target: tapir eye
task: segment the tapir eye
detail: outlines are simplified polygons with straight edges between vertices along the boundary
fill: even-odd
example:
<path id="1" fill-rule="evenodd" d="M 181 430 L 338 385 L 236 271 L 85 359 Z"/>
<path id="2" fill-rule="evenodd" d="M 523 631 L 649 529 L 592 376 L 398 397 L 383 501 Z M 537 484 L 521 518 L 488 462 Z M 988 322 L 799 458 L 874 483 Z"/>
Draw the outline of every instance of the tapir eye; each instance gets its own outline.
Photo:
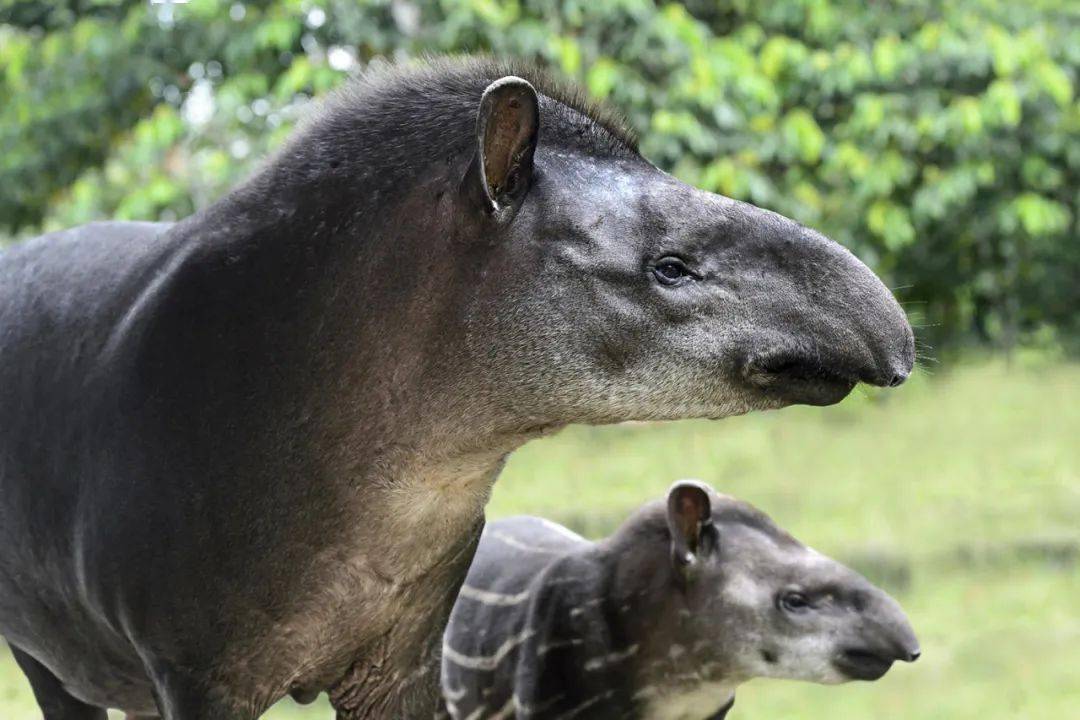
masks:
<path id="1" fill-rule="evenodd" d="M 808 598 L 802 593 L 793 591 L 782 593 L 779 603 L 782 609 L 790 613 L 799 613 L 807 611 L 811 608 L 811 604 Z"/>
<path id="2" fill-rule="evenodd" d="M 652 268 L 652 272 L 658 281 L 666 285 L 676 285 L 686 280 L 694 277 L 681 259 L 674 257 L 665 257 L 655 263 Z"/>

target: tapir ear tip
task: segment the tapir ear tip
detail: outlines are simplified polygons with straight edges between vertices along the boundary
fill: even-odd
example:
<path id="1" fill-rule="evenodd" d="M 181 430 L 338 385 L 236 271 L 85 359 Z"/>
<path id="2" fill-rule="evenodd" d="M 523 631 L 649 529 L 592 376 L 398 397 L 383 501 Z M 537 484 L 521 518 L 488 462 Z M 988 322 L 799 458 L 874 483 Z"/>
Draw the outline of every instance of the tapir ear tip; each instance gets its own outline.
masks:
<path id="1" fill-rule="evenodd" d="M 698 489 L 704 492 L 708 495 L 717 495 L 716 491 L 707 483 L 701 480 L 694 478 L 683 478 L 675 481 L 670 487 L 668 491 L 669 495 L 679 490 L 690 488 Z"/>
<path id="2" fill-rule="evenodd" d="M 529 81 L 516 75 L 506 75 L 490 83 L 485 90 L 484 95 L 506 89 L 511 89 L 528 90 L 535 94 L 535 89 Z"/>
<path id="3" fill-rule="evenodd" d="M 513 104 L 515 99 L 519 101 L 524 101 L 525 106 L 531 108 L 534 115 L 539 112 L 539 100 L 537 92 L 531 83 L 524 79 L 517 76 L 508 75 L 491 82 L 485 89 L 482 95 L 480 105 L 482 113 L 495 105 L 508 102 Z"/>

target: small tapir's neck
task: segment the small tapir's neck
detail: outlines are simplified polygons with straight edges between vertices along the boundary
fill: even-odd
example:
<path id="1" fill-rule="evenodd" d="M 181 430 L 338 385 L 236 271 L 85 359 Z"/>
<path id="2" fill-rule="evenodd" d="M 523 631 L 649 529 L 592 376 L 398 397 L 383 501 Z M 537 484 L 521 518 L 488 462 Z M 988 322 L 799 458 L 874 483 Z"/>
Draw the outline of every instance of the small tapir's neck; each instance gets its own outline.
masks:
<path id="1" fill-rule="evenodd" d="M 729 677 L 727 668 L 713 656 L 714 638 L 701 638 L 673 568 L 664 523 L 661 518 L 638 517 L 608 539 L 597 544 L 596 553 L 605 558 L 608 579 L 606 590 L 611 611 L 607 615 L 611 635 L 636 648 L 632 660 L 620 669 L 633 678 L 634 716 L 646 720 L 702 720 L 725 716 L 722 708 L 731 701 L 739 681 Z"/>
<path id="2" fill-rule="evenodd" d="M 670 585 L 659 563 L 668 564 L 667 553 L 652 553 L 638 549 L 632 558 L 626 556 L 628 548 L 605 541 L 568 553 L 559 563 L 573 567 L 573 575 L 549 587 L 557 613 L 547 625 L 553 645 L 559 636 L 570 649 L 577 677 L 582 678 L 581 694 L 609 693 L 605 701 L 625 716 L 645 720 L 703 720 L 723 717 L 733 698 L 737 682 L 725 679 L 723 667 L 707 658 L 708 643 L 692 638 L 686 609 L 679 607 L 678 590 Z M 627 574 L 627 559 L 635 565 L 636 571 Z M 548 661 L 559 662 L 561 658 L 554 654 Z M 572 635 L 575 642 L 567 643 L 567 635 Z"/>

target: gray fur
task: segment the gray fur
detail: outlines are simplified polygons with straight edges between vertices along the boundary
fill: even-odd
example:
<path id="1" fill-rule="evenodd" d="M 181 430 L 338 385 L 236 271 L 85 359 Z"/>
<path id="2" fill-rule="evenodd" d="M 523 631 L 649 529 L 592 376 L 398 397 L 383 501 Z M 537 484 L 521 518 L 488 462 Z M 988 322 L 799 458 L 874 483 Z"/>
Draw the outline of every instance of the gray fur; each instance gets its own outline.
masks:
<path id="1" fill-rule="evenodd" d="M 507 454 L 530 439 L 572 423 L 725 415 L 800 402 L 835 402 L 858 381 L 889 385 L 905 377 L 912 364 L 912 334 L 900 308 L 875 276 L 843 248 L 781 216 L 685 186 L 642 160 L 617 123 L 531 69 L 470 59 L 375 71 L 342 91 L 249 180 L 214 205 L 176 224 L 96 223 L 35 239 L 0 253 L 0 634 L 42 668 L 78 703 L 187 720 L 254 718 L 287 692 L 305 700 L 326 689 L 342 717 L 422 717 L 437 703 L 437 652 L 441 632 L 483 524 L 483 505 Z M 486 140 L 495 161 L 486 164 L 477 145 L 478 109 L 486 88 L 506 75 L 521 76 L 502 87 Z M 682 256 L 695 279 L 662 286 L 653 266 L 668 253 Z M 539 116 L 538 133 L 522 124 Z"/>
<path id="2" fill-rule="evenodd" d="M 919 656 L 918 643 L 904 613 L 892 598 L 852 571 L 802 545 L 752 506 L 685 480 L 671 491 L 700 490 L 705 520 L 692 528 L 692 551 L 673 528 L 670 506 L 662 502 L 648 504 L 607 539 L 592 544 L 547 520 L 520 516 L 488 524 L 445 633 L 441 676 L 447 716 L 457 719 L 487 720 L 503 717 L 538 720 L 572 717 L 577 709 L 592 720 L 720 720 L 731 708 L 736 688 L 751 678 L 770 677 L 828 683 L 880 677 L 895 660 L 911 661 Z M 797 592 L 811 605 L 804 609 L 785 609 L 782 598 Z"/>

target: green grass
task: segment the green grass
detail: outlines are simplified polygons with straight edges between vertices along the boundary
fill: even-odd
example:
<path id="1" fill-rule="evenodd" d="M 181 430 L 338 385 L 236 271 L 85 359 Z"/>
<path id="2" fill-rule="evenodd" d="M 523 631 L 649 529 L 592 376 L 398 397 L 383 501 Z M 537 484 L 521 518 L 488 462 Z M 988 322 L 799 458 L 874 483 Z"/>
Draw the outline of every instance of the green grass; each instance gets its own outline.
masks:
<path id="1" fill-rule="evenodd" d="M 1069 717 L 1080 707 L 1080 364 L 1006 366 L 985 362 L 917 379 L 897 392 L 860 393 L 834 408 L 797 408 L 722 421 L 573 429 L 527 446 L 513 456 L 493 496 L 488 515 L 542 514 L 593 536 L 607 533 L 642 501 L 661 496 L 673 479 L 697 476 L 723 491 L 753 502 L 804 541 L 859 568 L 890 589 L 906 607 L 923 643 L 923 658 L 916 665 L 897 667 L 880 682 L 828 688 L 781 682 L 756 681 L 741 690 L 733 718 L 976 718 L 980 720 Z M 27 690 L 7 657 L 0 653 L 0 718 L 36 718 Z M 303 709 L 284 702 L 270 713 L 275 720 L 325 719 L 331 714 L 323 703 Z"/>

